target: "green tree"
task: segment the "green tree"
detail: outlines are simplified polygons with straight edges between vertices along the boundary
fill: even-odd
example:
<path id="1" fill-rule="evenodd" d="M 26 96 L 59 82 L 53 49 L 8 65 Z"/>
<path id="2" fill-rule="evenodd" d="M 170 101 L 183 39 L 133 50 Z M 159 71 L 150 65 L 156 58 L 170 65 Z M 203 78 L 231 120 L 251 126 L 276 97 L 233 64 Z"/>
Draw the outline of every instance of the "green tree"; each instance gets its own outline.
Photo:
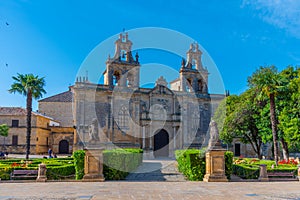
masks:
<path id="1" fill-rule="evenodd" d="M 44 89 L 45 83 L 45 81 L 43 77 L 41 78 L 32 74 L 19 74 L 18 72 L 17 76 L 13 76 L 14 83 L 12 84 L 10 89 L 8 91 L 11 93 L 16 93 L 16 92 L 25 96 L 26 96 L 26 101 L 27 117 L 26 122 L 27 126 L 26 137 L 26 159 L 29 159 L 30 149 L 31 128 L 31 123 L 32 103 L 32 98 L 37 99 L 41 98 L 43 94 L 47 93 Z"/>
<path id="2" fill-rule="evenodd" d="M 233 138 L 240 138 L 241 142 L 245 143 L 249 143 L 254 151 L 260 159 L 262 158 L 261 149 L 263 142 L 261 133 L 264 133 L 259 131 L 259 126 L 261 126 L 261 121 L 260 104 L 262 104 L 262 101 L 256 101 L 256 94 L 254 90 L 249 89 L 239 96 L 230 96 L 226 98 L 226 112 L 225 119 L 221 119 L 225 116 L 218 113 L 225 111 L 224 104 L 225 100 L 221 103 L 216 112 L 217 115 L 214 115 L 214 119 L 217 123 L 224 121 L 223 127 L 219 127 L 220 133 L 220 138 L 227 143 L 231 143 Z"/>
<path id="3" fill-rule="evenodd" d="M 230 131 L 227 125 L 229 120 L 229 116 L 236 108 L 236 104 L 237 104 L 239 100 L 239 96 L 235 95 L 230 95 L 222 100 L 219 105 L 214 114 L 213 119 L 216 123 L 217 123 L 220 134 L 220 138 L 223 142 L 227 144 L 231 144 L 234 137 L 233 133 Z"/>
<path id="4" fill-rule="evenodd" d="M 8 135 L 9 127 L 5 124 L 1 124 L 0 127 L 0 136 L 7 137 Z M 5 146 L 5 139 L 4 137 L 3 146 L 4 148 Z"/>
<path id="5" fill-rule="evenodd" d="M 273 140 L 274 151 L 274 155 L 276 166 L 278 165 L 279 153 L 278 141 L 277 124 L 276 107 L 275 98 L 278 93 L 285 87 L 286 83 L 284 79 L 280 75 L 277 70 L 278 69 L 274 66 L 271 66 L 267 67 L 261 67 L 253 73 L 251 77 L 248 78 L 248 83 L 250 87 L 260 92 L 260 96 L 267 95 L 269 99 L 270 105 L 270 117 L 271 125 Z"/>
<path id="6" fill-rule="evenodd" d="M 284 94 L 279 97 L 281 101 L 279 105 L 280 111 L 278 118 L 280 123 L 278 127 L 281 132 L 281 137 L 286 141 L 286 145 L 291 149 L 295 149 L 299 146 L 300 140 L 300 68 L 289 67 L 284 70 L 280 74 L 290 81 L 289 82 L 288 86 L 284 92 Z"/>
<path id="7" fill-rule="evenodd" d="M 0 135 L 6 137 L 8 136 L 8 132 L 9 128 L 6 124 L 2 124 L 1 126 L 0 124 Z"/>

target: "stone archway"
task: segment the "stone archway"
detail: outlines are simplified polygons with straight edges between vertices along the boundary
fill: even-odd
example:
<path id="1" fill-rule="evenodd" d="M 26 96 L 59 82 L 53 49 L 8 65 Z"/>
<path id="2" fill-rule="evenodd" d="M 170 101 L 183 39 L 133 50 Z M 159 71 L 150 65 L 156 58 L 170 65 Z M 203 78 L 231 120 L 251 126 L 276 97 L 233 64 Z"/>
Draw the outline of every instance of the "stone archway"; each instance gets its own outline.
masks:
<path id="1" fill-rule="evenodd" d="M 69 142 L 66 140 L 61 140 L 59 143 L 59 154 L 69 154 Z"/>
<path id="2" fill-rule="evenodd" d="M 168 157 L 169 155 L 169 135 L 167 131 L 163 129 L 160 129 L 154 136 L 154 156 L 157 157 Z"/>

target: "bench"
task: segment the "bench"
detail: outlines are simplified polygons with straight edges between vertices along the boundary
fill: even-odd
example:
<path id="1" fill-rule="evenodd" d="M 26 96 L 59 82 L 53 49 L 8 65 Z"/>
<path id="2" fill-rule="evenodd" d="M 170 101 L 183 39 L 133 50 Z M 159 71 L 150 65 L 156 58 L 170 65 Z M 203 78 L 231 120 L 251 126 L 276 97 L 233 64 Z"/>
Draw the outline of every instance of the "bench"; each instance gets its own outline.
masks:
<path id="1" fill-rule="evenodd" d="M 11 180 L 20 179 L 36 179 L 38 175 L 38 170 L 13 170 L 13 172 L 11 174 Z"/>
<path id="2" fill-rule="evenodd" d="M 295 178 L 294 172 L 267 172 L 269 180 L 280 181 L 294 181 L 298 180 L 296 176 Z"/>

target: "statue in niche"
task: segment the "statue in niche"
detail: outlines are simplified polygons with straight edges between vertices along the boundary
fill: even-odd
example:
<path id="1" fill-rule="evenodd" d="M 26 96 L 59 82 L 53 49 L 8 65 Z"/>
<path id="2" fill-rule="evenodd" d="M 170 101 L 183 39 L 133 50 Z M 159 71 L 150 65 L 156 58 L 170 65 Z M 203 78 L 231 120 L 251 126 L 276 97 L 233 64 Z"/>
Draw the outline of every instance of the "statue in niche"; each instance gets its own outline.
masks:
<path id="1" fill-rule="evenodd" d="M 98 124 L 98 120 L 95 118 L 94 118 L 88 128 L 89 128 L 89 133 L 90 139 L 89 141 L 90 143 L 94 143 L 101 140 L 99 138 Z"/>
<path id="2" fill-rule="evenodd" d="M 217 125 L 217 123 L 213 120 L 212 119 L 209 125 L 210 138 L 209 141 L 208 146 L 208 150 L 214 149 L 218 149 L 221 148 L 221 143 L 219 137 L 219 133 Z"/>

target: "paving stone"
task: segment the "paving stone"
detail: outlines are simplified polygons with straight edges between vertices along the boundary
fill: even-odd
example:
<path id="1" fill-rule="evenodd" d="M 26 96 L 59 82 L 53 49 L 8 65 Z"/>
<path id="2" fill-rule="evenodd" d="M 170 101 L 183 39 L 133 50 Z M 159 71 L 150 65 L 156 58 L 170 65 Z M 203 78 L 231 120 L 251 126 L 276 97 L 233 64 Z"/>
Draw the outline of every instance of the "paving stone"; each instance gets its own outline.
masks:
<path id="1" fill-rule="evenodd" d="M 129 174 L 126 179 L 128 181 L 172 181 L 176 182 L 181 181 L 186 181 L 184 176 L 179 172 L 177 168 L 177 164 L 176 160 L 170 159 L 169 158 L 165 159 L 145 160 L 144 160 L 142 165 L 135 171 L 134 172 Z"/>

